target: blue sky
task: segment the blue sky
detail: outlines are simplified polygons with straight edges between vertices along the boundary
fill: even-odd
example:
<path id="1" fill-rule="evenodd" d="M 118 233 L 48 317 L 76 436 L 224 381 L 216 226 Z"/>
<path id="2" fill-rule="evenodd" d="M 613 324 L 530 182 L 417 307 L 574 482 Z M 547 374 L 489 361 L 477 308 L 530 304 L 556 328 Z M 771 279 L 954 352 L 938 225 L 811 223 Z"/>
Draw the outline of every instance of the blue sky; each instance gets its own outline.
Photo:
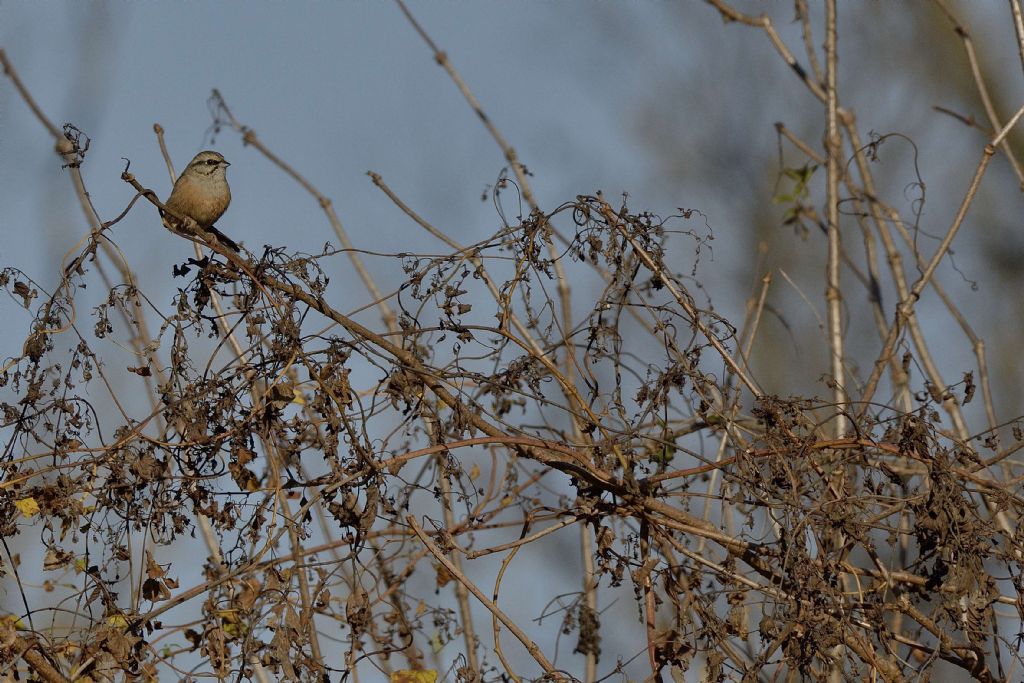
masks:
<path id="1" fill-rule="evenodd" d="M 458 235 L 488 234 L 494 212 L 478 198 L 503 166 L 502 155 L 394 4 L 380 2 L 293 4 L 216 3 L 4 4 L 3 44 L 27 85 L 54 121 L 74 123 L 92 137 L 93 145 L 84 172 L 95 203 L 105 217 L 122 209 L 131 191 L 116 178 L 127 156 L 141 182 L 165 195 L 170 185 L 156 146 L 151 124 L 162 123 L 178 168 L 210 143 L 206 99 L 214 86 L 220 89 L 239 118 L 256 130 L 265 144 L 293 164 L 332 200 L 353 238 L 372 230 L 375 248 L 409 248 L 414 235 L 365 176 L 367 169 L 379 171 L 403 198 Z M 580 5 L 537 2 L 527 13 L 513 3 L 414 5 L 425 27 L 444 48 L 489 113 L 537 175 L 535 185 L 544 205 L 595 189 L 640 191 L 636 158 L 624 124 L 635 82 L 619 58 L 586 48 L 588 42 L 607 38 L 595 17 L 579 17 Z M 233 163 L 230 173 L 235 200 L 222 228 L 250 242 L 264 242 L 316 250 L 328 235 L 319 207 L 230 132 L 223 132 L 213 145 Z M 2 146 L 5 159 L 22 159 L 22 166 L 2 165 L 6 217 L 29 221 L 43 213 L 72 215 L 62 210 L 73 198 L 56 161 L 44 153 L 51 145 L 23 107 L 4 93 Z M 137 263 L 146 259 L 147 246 L 187 247 L 152 228 L 141 210 L 114 231 Z M 54 219 L 43 239 L 27 241 L 22 256 L 50 258 L 39 249 L 59 249 L 78 240 L 83 226 Z M 579 36 L 579 28 L 602 36 Z"/>

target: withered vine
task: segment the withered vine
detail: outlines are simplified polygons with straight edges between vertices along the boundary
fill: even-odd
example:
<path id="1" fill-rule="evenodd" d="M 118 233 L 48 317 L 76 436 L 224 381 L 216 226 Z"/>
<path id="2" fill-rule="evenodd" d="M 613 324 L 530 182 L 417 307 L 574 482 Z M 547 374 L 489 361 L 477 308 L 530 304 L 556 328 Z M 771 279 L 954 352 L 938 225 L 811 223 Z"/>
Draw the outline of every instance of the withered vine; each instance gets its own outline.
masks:
<path id="1" fill-rule="evenodd" d="M 932 282 L 931 253 L 889 259 L 895 303 L 844 291 L 847 306 L 877 306 L 881 355 L 868 361 L 868 381 L 829 375 L 830 398 L 773 396 L 760 387 L 753 361 L 768 281 L 739 321 L 718 314 L 702 282 L 714 221 L 689 208 L 662 217 L 594 193 L 545 211 L 535 205 L 525 171 L 499 135 L 513 174 L 496 184 L 494 234 L 474 244 L 459 245 L 399 200 L 378 174 L 371 178 L 410 220 L 438 236 L 445 248 L 433 254 L 392 254 L 371 272 L 400 273 L 401 286 L 382 294 L 347 242 L 328 200 L 263 146 L 214 94 L 216 123 L 239 134 L 317 196 L 342 244 L 317 254 L 296 254 L 283 245 L 249 246 L 240 256 L 218 247 L 166 267 L 179 290 L 170 302 L 148 299 L 114 245 L 118 222 L 130 211 L 155 211 L 154 179 L 123 175 L 136 194 L 122 216 L 91 218 L 92 230 L 51 291 L 17 268 L 0 270 L 0 286 L 32 316 L 22 349 L 9 350 L 0 375 L 4 432 L 0 514 L 9 615 L 0 622 L 0 666 L 44 680 L 375 680 L 404 671 L 439 670 L 444 680 L 865 680 L 910 681 L 953 670 L 985 682 L 1020 677 L 1021 565 L 1020 425 L 994 423 L 984 368 L 943 381 L 915 327 L 914 306 Z M 852 114 L 837 120 L 854 162 L 829 169 L 857 211 L 845 229 L 872 231 L 892 257 L 906 231 L 897 213 L 878 199 Z M 87 137 L 48 125 L 73 178 L 86 159 Z M 972 434 L 962 413 L 981 384 L 990 424 Z M 337 286 L 328 274 L 351 268 L 367 279 L 358 296 Z M 719 13 L 773 34 L 772 24 L 714 1 Z M 14 547 L 43 546 L 41 564 L 27 564 Z M 826 96 L 826 80 L 801 72 L 810 91 Z M 1002 141 L 996 134 L 983 152 L 978 178 Z M 795 149 L 815 153 L 782 127 Z M 22 88 L 2 51 L 4 71 Z M 461 80 L 433 44 L 440 64 Z"/>

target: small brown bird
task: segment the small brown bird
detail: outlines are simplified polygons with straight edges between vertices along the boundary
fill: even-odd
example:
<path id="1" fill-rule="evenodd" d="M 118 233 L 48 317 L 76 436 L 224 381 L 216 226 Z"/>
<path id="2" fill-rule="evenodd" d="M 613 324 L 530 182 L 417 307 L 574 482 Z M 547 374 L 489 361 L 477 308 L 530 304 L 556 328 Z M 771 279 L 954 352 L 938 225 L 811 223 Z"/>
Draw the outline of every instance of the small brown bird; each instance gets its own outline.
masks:
<path id="1" fill-rule="evenodd" d="M 215 151 L 203 151 L 196 155 L 181 174 L 175 183 L 171 193 L 165 204 L 169 209 L 191 218 L 204 230 L 214 235 L 223 243 L 234 251 L 239 251 L 237 244 L 218 230 L 212 226 L 225 212 L 231 202 L 231 194 L 226 178 L 226 168 L 230 165 L 221 154 Z"/>

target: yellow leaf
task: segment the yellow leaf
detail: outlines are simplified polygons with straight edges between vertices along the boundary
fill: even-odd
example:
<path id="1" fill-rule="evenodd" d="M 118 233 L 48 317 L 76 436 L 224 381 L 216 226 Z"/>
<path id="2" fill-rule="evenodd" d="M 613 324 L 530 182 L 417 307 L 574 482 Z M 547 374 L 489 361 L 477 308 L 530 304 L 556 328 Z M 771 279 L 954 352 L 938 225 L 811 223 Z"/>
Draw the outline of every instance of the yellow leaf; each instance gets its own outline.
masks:
<path id="1" fill-rule="evenodd" d="M 124 629 L 128 627 L 128 623 L 126 619 L 123 615 L 117 614 L 112 614 L 107 617 L 107 621 L 109 625 L 115 628 Z"/>
<path id="2" fill-rule="evenodd" d="M 228 623 L 223 626 L 224 633 L 230 637 L 237 638 L 244 635 L 245 629 L 243 624 Z"/>
<path id="3" fill-rule="evenodd" d="M 390 679 L 390 683 L 435 683 L 439 673 L 435 670 L 400 670 L 392 673 Z"/>
<path id="4" fill-rule="evenodd" d="M 27 518 L 35 515 L 39 513 L 39 506 L 33 497 L 29 497 L 14 501 L 15 505 L 22 515 Z"/>
<path id="5" fill-rule="evenodd" d="M 27 628 L 21 619 L 15 615 L 5 615 L 0 617 L 0 627 L 7 628 L 12 628 L 22 630 Z"/>

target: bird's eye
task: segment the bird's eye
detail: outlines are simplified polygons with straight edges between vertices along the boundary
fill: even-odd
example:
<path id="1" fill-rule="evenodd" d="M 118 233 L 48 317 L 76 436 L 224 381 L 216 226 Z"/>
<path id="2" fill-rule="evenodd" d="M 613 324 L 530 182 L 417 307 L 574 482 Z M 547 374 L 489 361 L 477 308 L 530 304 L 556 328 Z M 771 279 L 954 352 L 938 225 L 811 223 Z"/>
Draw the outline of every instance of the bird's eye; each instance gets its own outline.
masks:
<path id="1" fill-rule="evenodd" d="M 210 159 L 205 162 L 209 165 L 216 165 L 220 162 L 214 159 Z"/>

